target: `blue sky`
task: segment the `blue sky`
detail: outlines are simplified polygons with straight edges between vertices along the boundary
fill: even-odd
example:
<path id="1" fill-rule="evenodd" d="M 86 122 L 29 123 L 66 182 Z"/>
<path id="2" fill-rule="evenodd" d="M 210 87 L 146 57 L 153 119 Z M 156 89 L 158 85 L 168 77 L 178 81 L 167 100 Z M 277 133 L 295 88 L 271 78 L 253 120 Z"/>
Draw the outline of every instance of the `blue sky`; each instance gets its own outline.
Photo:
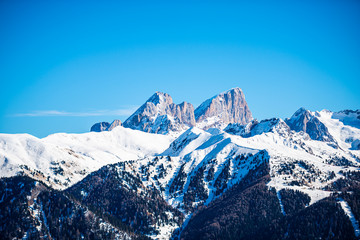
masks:
<path id="1" fill-rule="evenodd" d="M 234 87 L 242 88 L 254 117 L 260 120 L 273 117 L 289 117 L 300 107 L 315 110 L 360 109 L 360 1 L 354 1 L 287 1 L 254 1 L 250 4 L 239 1 L 142 1 L 22 1 L 2 0 L 0 6 L 0 133 L 28 133 L 41 137 L 57 132 L 87 132 L 93 123 L 100 121 L 124 120 L 156 91 L 168 92 L 173 98 L 175 103 L 186 101 L 198 106 L 201 102 L 219 93 Z"/>

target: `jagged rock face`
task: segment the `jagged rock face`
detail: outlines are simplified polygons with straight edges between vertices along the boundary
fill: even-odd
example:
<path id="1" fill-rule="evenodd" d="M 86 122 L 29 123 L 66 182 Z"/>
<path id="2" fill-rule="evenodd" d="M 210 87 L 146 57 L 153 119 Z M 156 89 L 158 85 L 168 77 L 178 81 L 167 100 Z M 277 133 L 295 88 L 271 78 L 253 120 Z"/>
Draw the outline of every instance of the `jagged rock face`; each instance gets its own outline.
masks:
<path id="1" fill-rule="evenodd" d="M 222 128 L 231 123 L 235 123 L 246 124 L 252 120 L 252 115 L 245 100 L 245 96 L 240 88 L 235 88 L 204 101 L 195 111 L 192 104 L 185 102 L 178 104 L 174 104 L 170 95 L 166 93 L 157 92 L 153 95 L 133 114 L 124 122 L 123 126 L 129 128 L 146 132 L 162 134 L 166 134 L 172 131 L 177 131 L 196 126 L 203 129 L 207 129 L 213 127 Z M 93 126 L 91 131 L 109 131 L 122 124 L 119 120 L 115 120 L 112 124 L 106 122 L 98 123 Z"/>
<path id="2" fill-rule="evenodd" d="M 109 126 L 109 127 L 105 130 L 110 131 L 116 127 L 118 126 L 122 126 L 122 122 L 119 120 L 114 120 Z"/>
<path id="3" fill-rule="evenodd" d="M 301 108 L 297 111 L 296 111 L 290 119 L 286 119 L 285 121 L 290 128 L 295 131 L 298 132 L 302 131 L 307 133 L 310 137 L 311 139 L 320 141 L 331 142 L 335 142 L 334 138 L 332 137 L 327 128 L 320 120 L 309 111 L 303 108 Z"/>
<path id="4" fill-rule="evenodd" d="M 120 120 L 114 120 L 111 124 L 108 122 L 101 122 L 97 123 L 92 126 L 90 131 L 95 132 L 110 131 L 116 127 L 119 126 L 123 125 L 122 124 Z"/>
<path id="5" fill-rule="evenodd" d="M 195 124 L 194 109 L 192 104 L 185 102 L 178 104 L 174 104 L 172 99 L 170 95 L 165 93 L 157 92 L 152 96 L 132 115 L 124 122 L 124 127 L 126 127 L 146 132 L 155 133 L 165 134 L 171 131 L 175 131 L 180 130 L 187 126 L 194 126 Z"/>
<path id="6" fill-rule="evenodd" d="M 93 132 L 99 132 L 106 131 L 107 129 L 110 125 L 110 123 L 106 122 L 98 122 L 100 123 L 96 123 L 91 127 L 90 131 Z"/>
<path id="7" fill-rule="evenodd" d="M 223 93 L 222 93 L 207 100 L 200 105 L 195 111 L 195 117 L 196 121 L 200 127 L 206 129 L 212 127 L 216 127 L 222 125 L 226 125 L 230 123 L 235 123 L 246 124 L 252 120 L 252 115 L 246 102 L 244 94 L 240 88 L 235 88 Z"/>
<path id="8" fill-rule="evenodd" d="M 171 105 L 174 106 L 174 114 L 179 118 L 181 122 L 185 123 L 190 126 L 195 126 L 196 122 L 195 123 L 194 109 L 193 105 L 189 103 L 185 102 L 180 103 L 182 104 L 176 105 Z"/>

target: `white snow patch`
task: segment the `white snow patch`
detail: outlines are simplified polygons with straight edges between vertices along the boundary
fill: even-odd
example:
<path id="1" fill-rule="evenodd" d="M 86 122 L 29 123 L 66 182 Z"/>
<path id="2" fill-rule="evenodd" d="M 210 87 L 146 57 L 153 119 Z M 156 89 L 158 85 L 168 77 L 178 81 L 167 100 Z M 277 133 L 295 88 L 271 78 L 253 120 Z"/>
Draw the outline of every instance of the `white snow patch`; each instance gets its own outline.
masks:
<path id="1" fill-rule="evenodd" d="M 349 218 L 351 222 L 355 232 L 355 236 L 358 237 L 360 236 L 360 232 L 359 223 L 356 219 L 350 207 L 346 201 L 344 199 L 340 198 L 339 197 L 339 202 L 342 208 L 346 214 Z"/>
<path id="2" fill-rule="evenodd" d="M 284 216 L 286 215 L 282 201 L 280 191 L 276 191 L 280 206 L 281 211 Z"/>

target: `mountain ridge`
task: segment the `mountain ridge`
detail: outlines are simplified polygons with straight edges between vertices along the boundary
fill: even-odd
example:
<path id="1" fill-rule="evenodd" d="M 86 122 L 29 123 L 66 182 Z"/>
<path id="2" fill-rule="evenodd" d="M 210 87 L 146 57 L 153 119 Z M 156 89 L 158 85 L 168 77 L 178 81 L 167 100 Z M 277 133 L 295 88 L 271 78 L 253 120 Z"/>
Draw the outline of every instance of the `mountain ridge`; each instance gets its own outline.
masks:
<path id="1" fill-rule="evenodd" d="M 217 110 L 205 110 L 196 116 L 205 116 L 197 122 L 195 115 L 188 119 L 188 112 L 195 112 L 192 106 L 184 103 L 176 105 L 168 94 L 157 92 L 128 119 L 135 119 L 110 129 L 110 124 L 102 124 L 98 126 L 109 130 L 79 134 L 54 134 L 42 139 L 25 134 L 0 134 L 0 208 L 7 212 L 5 204 L 14 199 L 10 209 L 23 209 L 30 222 L 22 225 L 18 238 L 27 237 L 31 229 L 41 236 L 50 235 L 59 226 L 57 220 L 63 216 L 98 219 L 96 224 L 75 227 L 82 233 L 81 227 L 98 230 L 105 236 L 118 229 L 118 234 L 133 239 L 140 236 L 155 239 L 190 239 L 195 235 L 210 239 L 234 239 L 238 236 L 262 239 L 272 235 L 276 239 L 282 239 L 286 233 L 293 238 L 300 235 L 295 226 L 301 226 L 302 231 L 316 238 L 329 236 L 328 229 L 334 229 L 335 236 L 340 237 L 346 228 L 348 239 L 360 238 L 359 226 L 360 186 L 360 130 L 357 126 L 358 111 L 346 110 L 335 113 L 325 110 L 313 112 L 300 107 L 289 119 L 273 118 L 259 121 L 251 118 L 246 123 L 230 122 L 238 115 L 231 110 L 227 111 L 228 116 L 223 119 L 217 115 Z M 220 109 L 236 107 L 231 94 L 240 95 L 236 88 L 209 99 L 202 110 L 211 108 L 211 100 Z M 65 203 L 71 206 L 68 214 L 62 207 L 60 216 L 42 210 L 49 198 L 55 205 Z M 312 225 L 307 231 L 299 221 L 303 218 L 310 219 L 321 227 L 316 234 Z M 28 195 L 39 191 L 43 193 L 35 206 L 26 202 Z M 17 175 L 33 178 L 30 188 L 23 192 L 21 185 L 25 180 L 18 180 Z M 0 234 L 5 234 L 5 225 L 9 219 L 0 217 Z M 202 124 L 206 119 L 215 118 L 219 121 L 214 125 Z M 253 204 L 259 206 L 260 211 L 249 211 Z M 47 218 L 55 220 L 45 229 Z M 48 190 L 33 187 L 43 184 Z M 317 216 L 316 212 L 322 212 L 324 216 Z M 228 104 L 224 99 L 230 94 Z M 19 195 L 10 195 L 11 190 Z M 256 223 L 265 223 L 260 228 Z M 274 223 L 275 229 L 268 224 Z M 84 234 L 88 240 L 92 237 Z M 330 224 L 327 219 L 334 219 Z M 235 230 L 242 226 L 242 230 Z"/>
<path id="2" fill-rule="evenodd" d="M 245 95 L 240 88 L 236 87 L 207 99 L 195 109 L 191 103 L 183 102 L 179 104 L 175 104 L 169 94 L 161 92 L 156 92 L 128 118 L 124 121 L 123 126 L 129 128 L 154 133 L 167 134 L 172 131 L 181 131 L 187 128 L 195 126 L 203 129 L 207 129 L 212 127 L 223 128 L 230 123 L 236 123 L 245 124 L 252 120 L 252 115 L 245 99 Z M 121 124 L 121 122 L 112 127 L 108 122 L 100 122 L 95 124 L 91 127 L 91 131 L 108 131 Z M 120 120 L 115 120 L 111 125 L 114 125 L 114 122 Z"/>

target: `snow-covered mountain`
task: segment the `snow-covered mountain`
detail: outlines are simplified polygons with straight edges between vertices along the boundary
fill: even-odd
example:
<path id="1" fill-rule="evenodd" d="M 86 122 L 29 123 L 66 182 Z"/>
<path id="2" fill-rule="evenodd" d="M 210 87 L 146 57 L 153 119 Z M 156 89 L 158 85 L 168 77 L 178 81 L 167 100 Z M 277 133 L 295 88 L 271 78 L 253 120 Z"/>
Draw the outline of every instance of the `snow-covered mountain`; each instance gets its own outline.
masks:
<path id="1" fill-rule="evenodd" d="M 297 132 L 303 131 L 304 132 L 308 133 L 311 139 L 316 140 L 337 144 L 331 135 L 328 131 L 328 129 L 318 118 L 319 114 L 314 114 L 310 112 L 310 111 L 303 108 L 300 108 L 299 110 L 295 112 L 291 118 L 285 120 L 289 127 L 293 130 Z"/>
<path id="2" fill-rule="evenodd" d="M 131 232 L 121 232 L 121 236 L 145 235 L 154 239 L 182 238 L 187 239 L 217 239 L 222 233 L 232 238 L 226 227 L 239 228 L 235 223 L 247 227 L 237 236 L 261 238 L 274 234 L 276 240 L 286 235 L 296 238 L 299 215 L 311 218 L 314 211 L 333 211 L 328 217 L 338 216 L 331 223 L 322 218 L 314 221 L 322 230 L 315 234 L 324 234 L 330 227 L 337 235 L 351 227 L 350 238 L 360 237 L 359 224 L 360 212 L 356 206 L 360 201 L 356 192 L 360 189 L 360 142 L 359 111 L 348 110 L 335 113 L 326 110 L 314 112 L 301 108 L 288 119 L 273 118 L 260 121 L 253 120 L 241 90 L 236 88 L 207 100 L 195 111 L 190 103 L 174 104 L 170 96 L 163 93 L 156 93 L 121 126 L 116 126 L 111 130 L 106 126 L 107 131 L 78 134 L 54 134 L 42 139 L 24 134 L 0 134 L 0 174 L 1 178 L 19 175 L 28 176 L 51 189 L 59 189 L 63 195 L 84 209 L 88 209 L 114 229 L 131 229 Z M 259 207 L 252 213 L 248 212 L 254 200 Z M 255 222 L 264 221 L 263 230 L 252 223 L 254 216 Z M 11 200 L 6 192 L 1 192 L 0 198 Z M 289 227 L 270 230 L 272 224 Z M 233 210 L 232 220 L 226 214 Z M 98 229 L 99 225 L 88 227 Z M 326 235 L 313 235 L 318 237 Z"/>
<path id="3" fill-rule="evenodd" d="M 42 139 L 26 134 L 0 134 L 0 163 L 1 167 L 0 176 L 5 177 L 13 176 L 21 172 L 43 182 L 56 189 L 63 189 L 70 186 L 84 178 L 88 174 L 99 169 L 104 165 L 128 160 L 144 158 L 146 156 L 153 156 L 164 151 L 175 137 L 168 135 L 150 134 L 126 128 L 120 126 L 111 131 L 97 133 L 93 132 L 81 134 L 66 134 L 62 133 L 54 134 Z"/>

